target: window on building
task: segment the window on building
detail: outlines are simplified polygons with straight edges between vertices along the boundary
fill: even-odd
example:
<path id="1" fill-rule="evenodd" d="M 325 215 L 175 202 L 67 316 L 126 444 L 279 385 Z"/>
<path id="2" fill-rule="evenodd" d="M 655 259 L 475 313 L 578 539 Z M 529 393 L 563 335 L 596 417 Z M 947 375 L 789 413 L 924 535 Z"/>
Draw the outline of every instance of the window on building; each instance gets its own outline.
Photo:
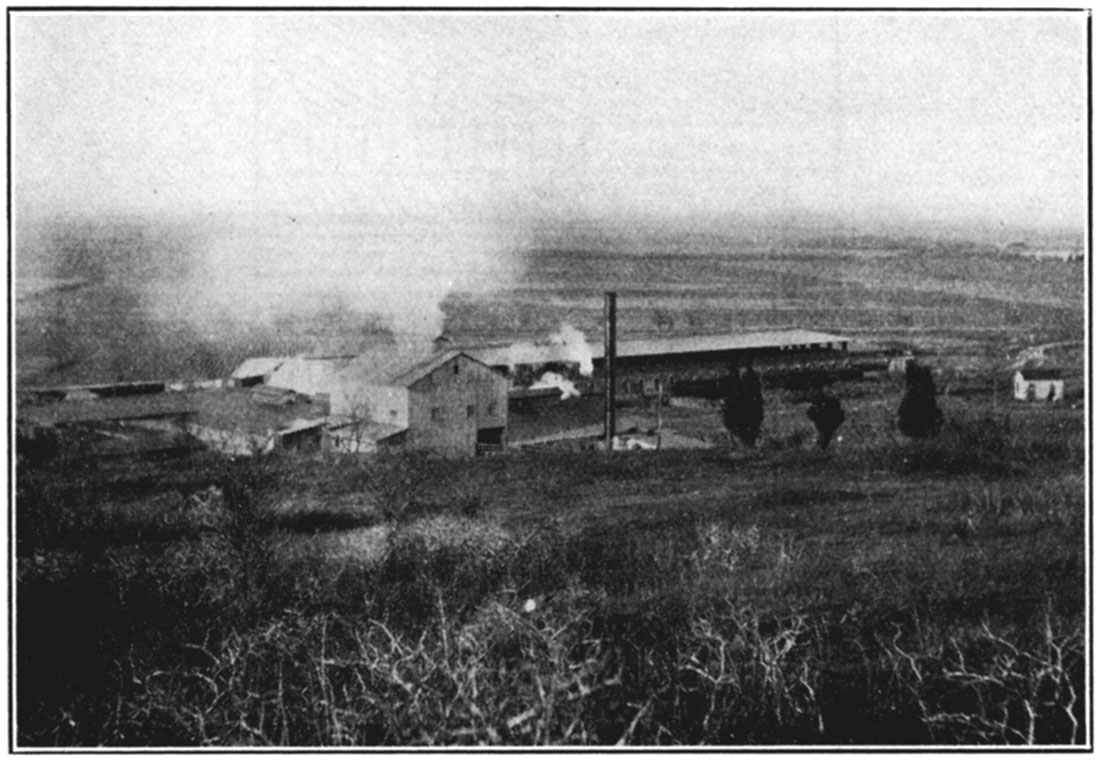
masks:
<path id="1" fill-rule="evenodd" d="M 442 409 L 439 407 L 432 407 L 431 410 L 431 419 L 435 421 L 440 421 L 443 417 Z"/>
<path id="2" fill-rule="evenodd" d="M 470 418 L 474 417 L 476 413 L 476 405 L 467 405 L 466 409 L 467 417 Z"/>
<path id="3" fill-rule="evenodd" d="M 454 375 L 458 375 L 460 372 L 460 368 L 458 363 L 456 362 L 453 367 L 453 371 Z"/>
<path id="4" fill-rule="evenodd" d="M 487 411 L 488 415 L 495 415 L 497 412 L 497 403 L 493 402 L 488 403 Z"/>
<path id="5" fill-rule="evenodd" d="M 397 416 L 397 410 L 393 409 L 392 408 L 389 412 L 391 418 L 396 418 Z"/>

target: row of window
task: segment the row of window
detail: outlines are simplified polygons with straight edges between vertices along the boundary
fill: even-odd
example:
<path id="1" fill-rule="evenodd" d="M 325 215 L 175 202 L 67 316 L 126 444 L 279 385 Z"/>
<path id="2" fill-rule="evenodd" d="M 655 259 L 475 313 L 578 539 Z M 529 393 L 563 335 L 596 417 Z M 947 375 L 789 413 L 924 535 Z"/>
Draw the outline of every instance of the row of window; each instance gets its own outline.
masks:
<path id="1" fill-rule="evenodd" d="M 652 381 L 640 380 L 622 380 L 619 385 L 620 390 L 626 393 L 636 393 L 640 394 L 650 390 L 655 391 L 662 382 L 661 378 L 653 378 Z"/>
<path id="2" fill-rule="evenodd" d="M 433 407 L 431 410 L 431 419 L 435 421 L 440 421 L 444 419 L 444 408 L 440 407 Z M 490 416 L 496 415 L 498 410 L 498 406 L 496 402 L 489 402 L 486 408 L 486 414 Z M 466 406 L 466 418 L 474 418 L 477 414 L 477 406 L 471 404 Z"/>

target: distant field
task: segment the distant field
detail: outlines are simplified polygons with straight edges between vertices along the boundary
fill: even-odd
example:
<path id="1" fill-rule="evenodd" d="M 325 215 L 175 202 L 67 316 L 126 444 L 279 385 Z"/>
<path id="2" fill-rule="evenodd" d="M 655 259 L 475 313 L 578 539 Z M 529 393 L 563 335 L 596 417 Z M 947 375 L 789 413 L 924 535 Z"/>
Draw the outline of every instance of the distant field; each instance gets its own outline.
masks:
<path id="1" fill-rule="evenodd" d="M 621 331 L 637 333 L 745 330 L 794 325 L 853 334 L 866 339 L 903 339 L 920 344 L 923 334 L 1002 345 L 1038 342 L 1052 336 L 1070 339 L 1083 337 L 1083 271 L 1079 263 L 1036 262 L 1019 258 L 1011 260 L 988 252 L 899 252 L 871 259 L 850 252 L 829 250 L 812 252 L 722 253 L 670 257 L 659 253 L 628 255 L 594 252 L 545 252 L 529 257 L 525 281 L 509 292 L 475 303 L 454 299 L 448 310 L 454 331 L 550 331 L 562 322 L 571 322 L 592 333 L 600 330 L 603 291 L 618 290 Z"/>
<path id="2" fill-rule="evenodd" d="M 470 336 L 535 336 L 552 332 L 569 322 L 595 337 L 601 330 L 602 294 L 609 289 L 620 293 L 620 331 L 634 334 L 715 332 L 795 326 L 846 333 L 865 339 L 898 339 L 997 358 L 1032 344 L 1083 338 L 1083 265 L 1010 256 L 966 244 L 931 244 L 908 240 L 890 248 L 844 248 L 836 245 L 750 246 L 732 240 L 670 237 L 658 248 L 542 248 L 520 253 L 517 280 L 489 292 L 455 292 L 443 302 L 447 332 Z M 161 268 L 185 273 L 189 253 L 204 243 L 181 234 L 153 236 L 108 229 L 79 230 L 53 239 L 34 257 L 50 266 L 17 274 L 16 357 L 19 383 L 38 386 L 227 374 L 245 356 L 306 351 L 350 352 L 360 350 L 384 332 L 385 318 L 370 316 L 371 304 L 335 307 L 325 313 L 287 316 L 269 325 L 244 327 L 227 324 L 216 335 L 180 321 L 157 319 L 140 284 Z"/>

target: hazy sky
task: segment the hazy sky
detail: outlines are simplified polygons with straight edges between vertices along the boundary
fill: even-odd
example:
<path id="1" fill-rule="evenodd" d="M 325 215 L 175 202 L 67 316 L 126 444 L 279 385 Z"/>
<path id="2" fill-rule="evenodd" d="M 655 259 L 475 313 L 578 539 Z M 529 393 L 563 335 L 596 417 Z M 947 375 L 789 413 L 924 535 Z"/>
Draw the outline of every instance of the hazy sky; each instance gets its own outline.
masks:
<path id="1" fill-rule="evenodd" d="M 852 217 L 896 212 L 923 218 L 977 217 L 1023 223 L 1081 224 L 1085 200 L 1084 14 L 1078 13 L 396 13 L 73 13 L 13 13 L 11 51 L 15 196 L 19 209 L 324 213 L 357 212 L 517 215 L 714 214 L 803 209 Z"/>

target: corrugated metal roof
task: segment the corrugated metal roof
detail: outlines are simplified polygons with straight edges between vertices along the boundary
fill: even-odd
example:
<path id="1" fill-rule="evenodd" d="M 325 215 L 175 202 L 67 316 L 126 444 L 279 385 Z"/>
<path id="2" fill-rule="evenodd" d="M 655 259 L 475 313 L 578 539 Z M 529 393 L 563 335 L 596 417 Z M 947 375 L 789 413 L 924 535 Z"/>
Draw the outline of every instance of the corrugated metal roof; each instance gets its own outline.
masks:
<path id="1" fill-rule="evenodd" d="M 259 376 L 266 376 L 278 370 L 280 366 L 290 358 L 282 357 L 256 357 L 247 359 L 233 371 L 230 377 L 234 379 L 238 379 L 251 378 Z"/>
<path id="2" fill-rule="evenodd" d="M 753 349 L 782 349 L 834 343 L 850 342 L 848 337 L 803 330 L 786 330 L 710 336 L 665 337 L 652 339 L 628 339 L 618 343 L 616 356 L 627 357 L 675 354 L 735 351 Z M 592 347 L 595 356 L 602 356 L 605 350 L 601 342 Z"/>
<path id="3" fill-rule="evenodd" d="M 797 329 L 734 334 L 665 337 L 621 340 L 617 343 L 617 356 L 622 358 L 701 353 L 741 351 L 759 349 L 780 349 L 852 341 L 849 337 Z M 561 344 L 536 344 L 529 342 L 521 342 L 510 346 L 473 347 L 463 350 L 469 355 L 491 366 L 552 363 L 577 361 L 569 347 Z M 587 343 L 592 355 L 596 359 L 604 355 L 603 341 Z"/>

